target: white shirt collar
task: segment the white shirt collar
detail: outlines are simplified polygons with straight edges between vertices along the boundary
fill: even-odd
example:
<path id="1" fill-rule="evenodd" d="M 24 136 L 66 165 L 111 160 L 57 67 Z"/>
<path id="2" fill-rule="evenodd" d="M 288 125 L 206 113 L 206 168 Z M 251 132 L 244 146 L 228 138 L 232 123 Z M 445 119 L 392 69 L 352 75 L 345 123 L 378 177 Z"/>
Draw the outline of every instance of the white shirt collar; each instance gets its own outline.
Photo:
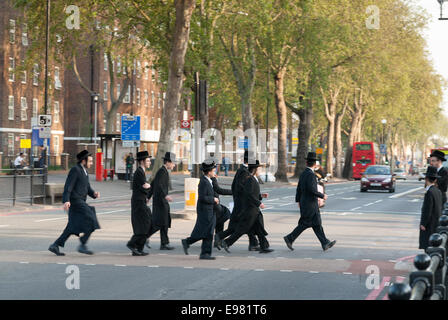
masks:
<path id="1" fill-rule="evenodd" d="M 439 166 L 441 167 L 437 168 L 437 172 L 441 171 L 439 170 L 444 166 Z"/>
<path id="2" fill-rule="evenodd" d="M 83 169 L 86 175 L 87 177 L 88 175 L 88 174 L 84 166 L 82 164 L 81 166 Z"/>
<path id="3" fill-rule="evenodd" d="M 213 188 L 213 184 L 211 178 L 207 177 L 209 176 L 204 175 L 205 178 L 209 181 Z"/>
<path id="4" fill-rule="evenodd" d="M 248 168 L 248 164 L 243 163 L 243 166 L 247 168 Z"/>
<path id="5" fill-rule="evenodd" d="M 429 189 L 433 186 L 435 185 L 430 185 L 425 188 L 427 190 L 425 191 L 429 191 Z"/>

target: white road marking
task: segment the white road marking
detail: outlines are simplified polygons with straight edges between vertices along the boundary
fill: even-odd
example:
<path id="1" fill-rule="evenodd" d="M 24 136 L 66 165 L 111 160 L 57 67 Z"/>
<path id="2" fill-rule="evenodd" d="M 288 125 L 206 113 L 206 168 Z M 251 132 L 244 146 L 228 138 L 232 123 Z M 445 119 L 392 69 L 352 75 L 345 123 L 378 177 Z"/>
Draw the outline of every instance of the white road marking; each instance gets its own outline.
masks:
<path id="1" fill-rule="evenodd" d="M 280 198 L 276 198 L 274 199 L 266 200 L 265 202 L 275 201 L 280 200 Z"/>
<path id="2" fill-rule="evenodd" d="M 320 272 L 316 271 L 309 271 L 309 273 L 319 274 L 318 273 Z"/>
<path id="3" fill-rule="evenodd" d="M 351 197 L 347 198 L 341 198 L 341 200 L 357 200 L 357 198 L 355 197 Z"/>
<path id="4" fill-rule="evenodd" d="M 292 272 L 292 270 L 280 270 L 280 272 Z"/>
<path id="5" fill-rule="evenodd" d="M 20 262 L 20 264 L 29 264 L 29 262 Z"/>
<path id="6" fill-rule="evenodd" d="M 404 195 L 412 193 L 416 191 L 422 190 L 425 188 L 421 187 L 417 187 L 419 188 L 416 188 L 409 190 L 408 191 L 393 195 L 394 196 L 389 196 L 390 199 L 391 197 L 391 199 L 400 197 Z"/>
<path id="7" fill-rule="evenodd" d="M 84 264 L 87 266 L 95 266 L 97 264 L 93 264 L 89 263 L 90 264 Z"/>
<path id="8" fill-rule="evenodd" d="M 352 275 L 352 273 L 350 272 L 343 272 L 344 275 Z"/>
<path id="9" fill-rule="evenodd" d="M 372 203 L 370 203 L 363 205 L 365 207 L 375 204 L 373 201 Z"/>
<path id="10" fill-rule="evenodd" d="M 371 259 L 362 259 L 362 261 L 371 261 Z"/>
<path id="11" fill-rule="evenodd" d="M 63 216 L 65 217 L 51 218 L 47 219 L 35 220 L 34 222 L 54 221 L 56 220 L 67 219 L 67 216 Z M 127 211 L 127 209 L 123 209 L 119 210 L 109 211 L 97 213 L 97 215 L 100 215 L 114 213 L 118 212 Z"/>
<path id="12" fill-rule="evenodd" d="M 334 260 L 340 261 L 344 261 L 346 259 L 338 258 Z"/>
<path id="13" fill-rule="evenodd" d="M 278 205 L 281 207 L 291 205 L 295 203 L 288 203 L 286 204 Z"/>
<path id="14" fill-rule="evenodd" d="M 56 263 L 59 265 L 66 265 L 68 263 L 58 262 L 60 263 Z"/>
<path id="15" fill-rule="evenodd" d="M 120 210 L 116 210 L 112 211 L 102 212 L 98 213 L 98 215 L 106 214 L 115 213 L 117 212 L 128 211 L 127 209 L 122 209 Z"/>
<path id="16" fill-rule="evenodd" d="M 225 271 L 230 269 L 228 268 L 220 268 L 220 270 L 224 270 Z"/>
<path id="17" fill-rule="evenodd" d="M 158 253 L 158 255 L 168 255 L 165 253 Z"/>
<path id="18" fill-rule="evenodd" d="M 312 258 L 304 258 L 304 260 L 312 260 Z"/>
<path id="19" fill-rule="evenodd" d="M 115 265 L 115 266 L 120 267 L 126 267 L 126 265 L 116 264 Z"/>
<path id="20" fill-rule="evenodd" d="M 269 210 L 275 208 L 273 207 L 266 207 L 262 210 Z"/>
<path id="21" fill-rule="evenodd" d="M 384 201 L 382 200 L 378 200 L 373 203 L 378 203 Z"/>
<path id="22" fill-rule="evenodd" d="M 0 225 L 0 228 L 5 227 L 9 227 L 11 225 Z"/>
<path id="23" fill-rule="evenodd" d="M 354 211 L 362 208 L 363 207 L 357 207 L 352 209 L 349 211 Z"/>
<path id="24" fill-rule="evenodd" d="M 285 196 L 287 197 L 282 197 L 282 199 L 292 198 L 296 196 Z"/>
<path id="25" fill-rule="evenodd" d="M 336 194 L 326 194 L 329 196 L 334 196 Z"/>
<path id="26" fill-rule="evenodd" d="M 159 266 L 157 265 L 148 265 L 149 268 L 159 268 Z"/>
<path id="27" fill-rule="evenodd" d="M 66 219 L 68 218 L 64 216 L 64 217 L 55 218 L 47 219 L 36 220 L 33 222 L 37 222 L 50 221 L 65 219 Z"/>
<path id="28" fill-rule="evenodd" d="M 388 260 L 389 262 L 396 263 L 398 261 L 396 260 Z"/>
<path id="29" fill-rule="evenodd" d="M 182 268 L 186 269 L 194 269 L 194 267 L 186 266 Z"/>
<path id="30" fill-rule="evenodd" d="M 264 271 L 264 269 L 254 269 L 254 271 L 261 272 L 259 271 Z"/>

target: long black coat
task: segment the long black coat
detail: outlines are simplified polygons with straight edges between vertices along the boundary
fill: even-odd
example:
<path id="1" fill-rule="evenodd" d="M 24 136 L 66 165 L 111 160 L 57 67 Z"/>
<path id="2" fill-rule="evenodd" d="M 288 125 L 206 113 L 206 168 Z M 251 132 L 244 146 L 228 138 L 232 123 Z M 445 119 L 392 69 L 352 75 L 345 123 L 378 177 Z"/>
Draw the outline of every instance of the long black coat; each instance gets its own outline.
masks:
<path id="1" fill-rule="evenodd" d="M 243 208 L 244 185 L 250 176 L 250 174 L 247 167 L 241 164 L 236 173 L 232 182 L 231 190 L 232 192 L 234 202 L 234 206 L 230 220 L 232 221 L 237 221 L 239 214 Z"/>
<path id="2" fill-rule="evenodd" d="M 131 221 L 133 229 L 134 234 L 139 235 L 145 235 L 149 234 L 151 228 L 151 224 L 152 214 L 150 209 L 147 205 L 147 199 L 150 199 L 153 193 L 152 188 L 144 189 L 143 186 L 147 182 L 145 173 L 143 169 L 139 166 L 135 172 L 133 178 L 131 205 Z"/>
<path id="3" fill-rule="evenodd" d="M 226 221 L 230 218 L 231 214 L 228 208 L 220 203 L 218 204 L 214 203 L 214 211 L 216 216 L 216 220 L 221 222 L 225 222 Z M 220 187 L 218 182 L 216 178 L 214 177 L 215 178 L 211 178 L 213 186 L 214 192 L 214 197 L 219 198 L 220 195 L 232 195 L 232 190 L 230 189 L 224 189 Z"/>
<path id="4" fill-rule="evenodd" d="M 70 202 L 70 207 L 68 213 L 68 221 L 67 228 L 70 233 L 79 236 L 80 233 L 89 233 L 100 228 L 97 218 L 95 208 L 86 204 L 87 195 L 95 199 L 94 190 L 90 187 L 89 179 L 81 165 L 79 163 L 70 170 L 65 183 L 62 201 L 63 203 Z"/>
<path id="5" fill-rule="evenodd" d="M 201 176 L 198 188 L 197 217 L 197 219 L 193 230 L 191 234 L 191 238 L 197 239 L 212 238 L 216 222 L 216 217 L 214 213 L 214 191 L 212 185 L 205 176 Z"/>
<path id="6" fill-rule="evenodd" d="M 317 187 L 317 181 L 316 176 L 313 171 L 308 168 L 306 168 L 302 173 L 300 177 L 296 192 L 296 196 L 295 201 L 300 203 L 300 210 L 301 216 L 299 220 L 299 224 L 309 227 L 320 226 L 322 222 L 318 205 L 318 198 L 324 198 L 324 194 L 318 192 Z"/>
<path id="7" fill-rule="evenodd" d="M 152 223 L 157 227 L 166 227 L 170 228 L 171 224 L 170 207 L 168 201 L 164 198 L 168 195 L 169 185 L 169 175 L 168 171 L 164 165 L 158 171 L 154 179 L 151 184 L 151 188 L 153 193 L 153 218 Z"/>
<path id="8" fill-rule="evenodd" d="M 439 219 L 441 215 L 442 211 L 442 194 L 439 189 L 431 186 L 425 195 L 424 200 L 422 207 L 422 212 L 421 216 L 420 225 L 422 225 L 427 229 L 424 231 L 420 230 L 419 241 L 419 249 L 426 249 L 428 246 L 429 237 L 436 232 L 437 227 L 439 224 Z"/>
<path id="9" fill-rule="evenodd" d="M 437 179 L 437 184 L 439 189 L 442 193 L 442 204 L 445 204 L 447 201 L 447 196 L 446 194 L 448 186 L 448 170 L 444 167 L 443 167 L 438 171 L 438 175 L 441 177 Z"/>

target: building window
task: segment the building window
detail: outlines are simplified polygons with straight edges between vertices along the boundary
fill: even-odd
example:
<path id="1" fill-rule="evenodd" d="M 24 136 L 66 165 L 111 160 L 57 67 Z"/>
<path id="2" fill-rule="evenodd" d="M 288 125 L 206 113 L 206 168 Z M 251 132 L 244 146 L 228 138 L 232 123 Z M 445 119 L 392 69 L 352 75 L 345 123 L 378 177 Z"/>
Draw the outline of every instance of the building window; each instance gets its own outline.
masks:
<path id="1" fill-rule="evenodd" d="M 120 117 L 120 113 L 117 113 L 116 116 L 116 131 L 120 131 L 120 122 L 121 118 Z"/>
<path id="2" fill-rule="evenodd" d="M 9 81 L 14 82 L 15 80 L 15 62 L 14 58 L 11 58 L 10 56 L 9 61 Z"/>
<path id="3" fill-rule="evenodd" d="M 128 85 L 128 88 L 125 96 L 123 100 L 124 103 L 130 103 L 130 85 Z"/>
<path id="4" fill-rule="evenodd" d="M 154 122 L 154 117 L 151 117 L 151 130 L 155 130 L 154 125 L 155 125 Z"/>
<path id="5" fill-rule="evenodd" d="M 23 70 L 21 73 L 21 82 L 22 84 L 26 84 L 27 78 L 27 74 L 26 70 Z"/>
<path id="6" fill-rule="evenodd" d="M 14 120 L 14 96 L 9 96 L 8 109 L 8 120 Z"/>
<path id="7" fill-rule="evenodd" d="M 107 71 L 108 69 L 108 62 L 107 55 L 108 54 L 104 53 L 104 58 L 103 56 L 104 64 L 104 71 Z"/>
<path id="8" fill-rule="evenodd" d="M 144 130 L 147 130 L 148 126 L 148 116 L 144 116 Z"/>
<path id="9" fill-rule="evenodd" d="M 104 81 L 103 86 L 103 100 L 107 101 L 108 97 L 107 98 L 108 94 L 108 85 L 107 81 Z"/>
<path id="10" fill-rule="evenodd" d="M 144 89 L 144 106 L 147 107 L 148 107 L 149 97 L 147 89 Z"/>
<path id="11" fill-rule="evenodd" d="M 141 99 L 140 93 L 140 89 L 138 87 L 137 90 L 137 105 L 140 105 Z"/>
<path id="12" fill-rule="evenodd" d="M 12 133 L 8 133 L 8 156 L 14 156 L 14 134 Z"/>
<path id="13" fill-rule="evenodd" d="M 121 72 L 121 59 L 119 55 L 117 58 L 117 73 L 120 74 Z"/>
<path id="14" fill-rule="evenodd" d="M 55 135 L 54 138 L 53 147 L 53 151 L 56 156 L 59 155 L 60 150 L 58 149 L 60 149 L 59 136 Z"/>
<path id="15" fill-rule="evenodd" d="M 26 121 L 27 119 L 27 101 L 25 97 L 21 97 L 21 119 L 22 121 Z"/>
<path id="16" fill-rule="evenodd" d="M 119 98 L 120 94 L 121 87 L 120 84 L 117 84 L 117 100 Z"/>
<path id="17" fill-rule="evenodd" d="M 150 79 L 154 82 L 155 81 L 155 77 L 156 75 L 154 66 L 152 66 L 151 69 L 152 75 L 152 79 Z"/>
<path id="18" fill-rule="evenodd" d="M 161 107 L 161 95 L 159 91 L 158 96 L 158 109 L 162 108 Z"/>
<path id="19" fill-rule="evenodd" d="M 155 104 L 155 96 L 154 91 L 151 91 L 151 107 L 154 108 Z"/>
<path id="20" fill-rule="evenodd" d="M 137 61 L 137 78 L 140 78 L 141 76 L 141 62 L 139 61 Z"/>
<path id="21" fill-rule="evenodd" d="M 149 79 L 149 67 L 148 62 L 145 61 L 144 66 L 144 79 L 147 80 Z"/>
<path id="22" fill-rule="evenodd" d="M 28 46 L 28 42 L 27 29 L 27 25 L 25 22 L 22 26 L 22 45 L 24 46 Z"/>
<path id="23" fill-rule="evenodd" d="M 59 123 L 59 116 L 60 112 L 59 103 L 60 102 L 56 101 L 54 103 L 54 123 Z"/>
<path id="24" fill-rule="evenodd" d="M 15 43 L 15 20 L 10 19 L 9 22 L 9 42 L 11 43 Z"/>
<path id="25" fill-rule="evenodd" d="M 33 85 L 38 86 L 39 76 L 39 66 L 38 64 L 34 64 L 33 69 Z"/>
<path id="26" fill-rule="evenodd" d="M 55 67 L 54 77 L 55 83 L 55 87 L 56 89 L 60 89 L 62 86 L 60 80 L 60 76 L 59 67 Z"/>
<path id="27" fill-rule="evenodd" d="M 34 98 L 33 97 L 33 102 L 32 117 L 33 117 L 37 118 L 38 116 L 38 99 Z"/>
<path id="28" fill-rule="evenodd" d="M 133 100 L 132 98 L 133 102 L 131 103 L 135 104 L 136 100 L 135 102 L 136 96 L 136 87 L 137 86 L 133 85 Z"/>
<path id="29" fill-rule="evenodd" d="M 161 128 L 161 118 L 156 119 L 158 120 L 157 123 L 158 125 L 157 130 L 159 130 L 160 132 Z"/>

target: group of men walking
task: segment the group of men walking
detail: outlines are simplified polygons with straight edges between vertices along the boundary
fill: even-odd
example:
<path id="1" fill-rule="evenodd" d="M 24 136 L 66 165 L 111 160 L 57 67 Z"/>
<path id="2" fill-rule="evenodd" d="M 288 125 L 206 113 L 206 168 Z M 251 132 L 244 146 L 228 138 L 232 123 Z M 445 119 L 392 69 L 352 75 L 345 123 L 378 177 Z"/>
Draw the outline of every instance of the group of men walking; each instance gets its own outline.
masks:
<path id="1" fill-rule="evenodd" d="M 258 251 L 263 254 L 273 252 L 268 241 L 261 209 L 264 209 L 263 199 L 268 198 L 269 193 L 261 193 L 258 179 L 261 163 L 246 151 L 244 155 L 244 162 L 237 171 L 233 180 L 231 189 L 222 189 L 217 182 L 216 165 L 214 161 L 206 161 L 200 166 L 203 173 L 198 188 L 197 219 L 191 235 L 181 241 L 184 252 L 188 254 L 188 247 L 202 239 L 200 259 L 213 261 L 212 248 L 223 249 L 230 253 L 229 248 L 242 236 L 247 234 L 249 241 L 248 251 Z M 144 251 L 145 244 L 150 249 L 149 238 L 159 230 L 161 239 L 160 250 L 173 250 L 168 237 L 168 230 L 171 226 L 170 205 L 172 199 L 169 195 L 169 171 L 175 167 L 175 154 L 167 152 L 163 158 L 164 164 L 157 172 L 153 181 L 149 184 L 144 173 L 150 166 L 150 157 L 147 151 L 137 152 L 137 166 L 132 183 L 131 218 L 133 234 L 127 245 L 133 256 L 145 256 L 149 253 Z M 70 170 L 65 184 L 63 196 L 64 209 L 68 211 L 68 224 L 60 237 L 48 249 L 57 255 L 64 255 L 58 247 L 63 247 L 70 235 L 81 236 L 78 251 L 85 254 L 93 254 L 86 245 L 91 233 L 100 228 L 96 215 L 95 208 L 86 204 L 87 195 L 93 198 L 99 198 L 100 194 L 92 189 L 89 182 L 87 171 L 93 163 L 92 155 L 86 149 L 77 155 L 78 164 Z M 284 240 L 289 249 L 293 250 L 292 244 L 305 229 L 312 227 L 324 251 L 332 247 L 336 241 L 327 240 L 323 230 L 317 198 L 327 199 L 326 195 L 318 191 L 315 172 L 316 160 L 316 153 L 310 152 L 307 157 L 307 168 L 300 177 L 295 199 L 299 204 L 301 215 L 298 225 Z M 220 202 L 219 195 L 233 195 L 234 205 L 232 212 Z M 153 198 L 153 213 L 147 204 Z M 228 227 L 224 231 L 224 223 L 229 220 Z"/>

